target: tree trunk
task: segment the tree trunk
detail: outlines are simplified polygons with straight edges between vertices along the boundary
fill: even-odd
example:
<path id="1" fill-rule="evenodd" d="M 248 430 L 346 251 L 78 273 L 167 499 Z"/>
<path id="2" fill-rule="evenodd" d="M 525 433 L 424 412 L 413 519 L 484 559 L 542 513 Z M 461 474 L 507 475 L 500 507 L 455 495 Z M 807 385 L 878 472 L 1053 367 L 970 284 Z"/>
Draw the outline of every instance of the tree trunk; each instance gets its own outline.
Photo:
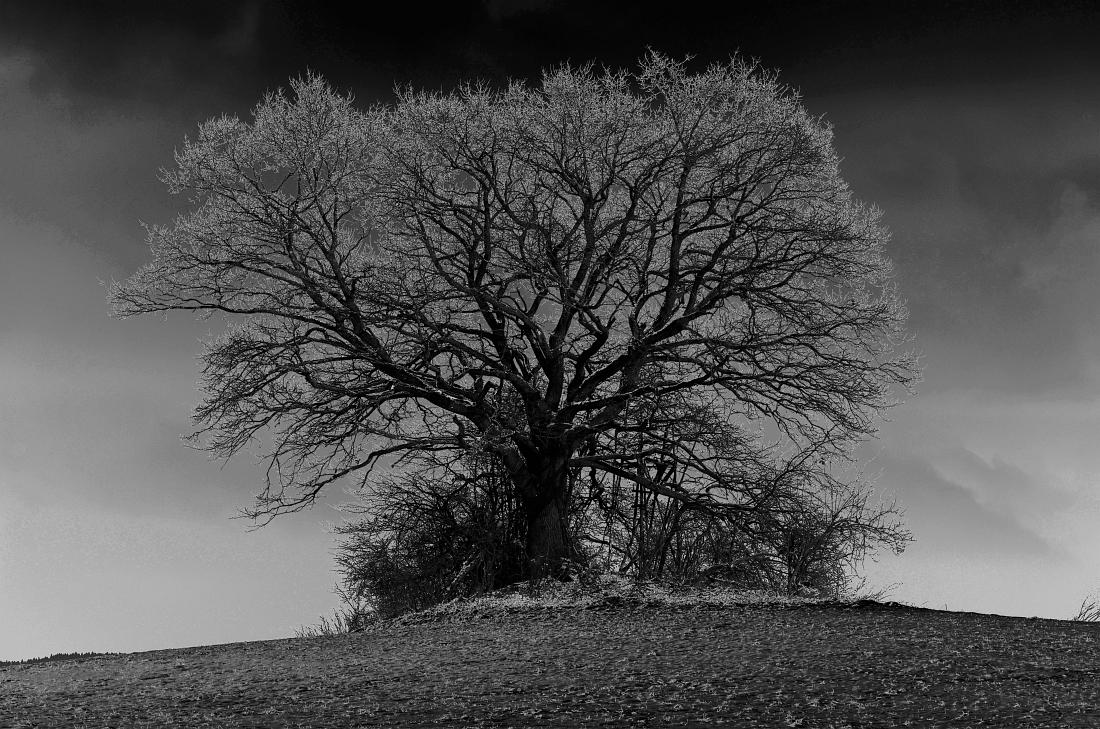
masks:
<path id="1" fill-rule="evenodd" d="M 549 577 L 556 578 L 566 577 L 568 562 L 573 555 L 568 534 L 565 506 L 561 499 L 554 498 L 540 507 L 536 507 L 528 511 L 528 530 L 526 543 L 530 577 L 536 580 Z"/>
<path id="2" fill-rule="evenodd" d="M 568 511 L 566 500 L 568 489 L 567 459 L 554 459 L 536 472 L 529 474 L 531 487 L 524 497 L 527 525 L 526 551 L 530 578 L 535 580 L 547 577 L 566 578 L 569 561 L 575 556 L 568 529 Z"/>

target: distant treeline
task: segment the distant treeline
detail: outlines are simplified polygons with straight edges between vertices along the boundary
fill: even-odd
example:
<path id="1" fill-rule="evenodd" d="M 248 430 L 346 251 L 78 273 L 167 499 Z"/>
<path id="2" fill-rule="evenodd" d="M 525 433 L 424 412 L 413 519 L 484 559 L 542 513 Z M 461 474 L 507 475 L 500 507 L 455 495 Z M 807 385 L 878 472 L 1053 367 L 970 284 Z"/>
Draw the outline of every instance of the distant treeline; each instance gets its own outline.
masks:
<path id="1" fill-rule="evenodd" d="M 69 653 L 55 653 L 45 657 L 40 657 L 21 660 L 5 661 L 0 661 L 0 666 L 35 663 L 93 657 L 105 655 L 118 655 L 114 653 L 81 652 L 73 652 Z"/>

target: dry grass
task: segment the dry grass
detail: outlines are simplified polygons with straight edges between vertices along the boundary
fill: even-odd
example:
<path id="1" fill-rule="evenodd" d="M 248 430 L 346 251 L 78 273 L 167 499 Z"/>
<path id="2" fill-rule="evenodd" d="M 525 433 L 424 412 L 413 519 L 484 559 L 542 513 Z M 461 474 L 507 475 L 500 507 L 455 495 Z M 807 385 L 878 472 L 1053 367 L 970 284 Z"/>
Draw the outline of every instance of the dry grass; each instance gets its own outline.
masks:
<path id="1" fill-rule="evenodd" d="M 295 631 L 297 637 L 332 636 L 373 629 L 377 626 L 426 623 L 535 609 L 589 609 L 635 601 L 653 607 L 699 606 L 706 607 L 757 605 L 796 605 L 829 602 L 829 598 L 813 595 L 793 596 L 777 592 L 742 589 L 718 585 L 705 588 L 677 587 L 653 581 L 637 581 L 620 575 L 599 575 L 590 580 L 565 583 L 550 581 L 538 583 L 520 583 L 495 592 L 470 598 L 458 598 L 422 611 L 387 621 L 372 621 L 366 617 L 366 625 L 358 625 L 352 617 L 354 611 L 335 611 L 331 618 L 324 616 L 314 625 L 301 627 Z M 859 591 L 841 601 L 851 603 L 863 600 L 884 601 L 888 590 Z"/>
<path id="2" fill-rule="evenodd" d="M 1100 596 L 1094 595 L 1090 595 L 1083 600 L 1077 612 L 1070 620 L 1080 622 L 1100 622 Z"/>

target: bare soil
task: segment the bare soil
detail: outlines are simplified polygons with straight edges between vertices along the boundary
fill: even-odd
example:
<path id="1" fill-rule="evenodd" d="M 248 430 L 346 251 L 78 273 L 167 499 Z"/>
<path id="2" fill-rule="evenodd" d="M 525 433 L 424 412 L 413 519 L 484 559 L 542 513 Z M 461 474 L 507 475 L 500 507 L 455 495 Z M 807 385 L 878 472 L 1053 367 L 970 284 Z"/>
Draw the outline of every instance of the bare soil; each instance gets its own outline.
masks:
<path id="1" fill-rule="evenodd" d="M 875 727 L 1100 727 L 1100 624 L 946 612 L 872 602 L 789 605 L 671 606 L 614 598 L 580 607 L 509 608 L 500 611 L 398 621 L 350 635 L 241 643 L 0 667 L 0 728 L 42 727 L 742 727 L 866 728 Z"/>

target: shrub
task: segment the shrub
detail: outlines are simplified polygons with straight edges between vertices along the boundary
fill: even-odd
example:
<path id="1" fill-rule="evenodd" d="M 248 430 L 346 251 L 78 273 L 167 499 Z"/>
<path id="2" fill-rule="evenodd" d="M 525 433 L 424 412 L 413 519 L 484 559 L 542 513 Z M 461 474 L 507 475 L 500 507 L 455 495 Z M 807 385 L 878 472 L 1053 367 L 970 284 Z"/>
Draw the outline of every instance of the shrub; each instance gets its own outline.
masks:
<path id="1" fill-rule="evenodd" d="M 522 524 L 507 481 L 490 463 L 478 471 L 455 467 L 439 467 L 387 479 L 369 494 L 359 493 L 360 502 L 345 509 L 366 517 L 339 525 L 335 532 L 343 538 L 338 550 L 337 562 L 344 579 L 342 588 L 351 603 L 365 605 L 368 612 L 383 619 L 422 609 L 456 597 L 470 597 L 517 581 L 523 577 L 524 539 Z"/>

